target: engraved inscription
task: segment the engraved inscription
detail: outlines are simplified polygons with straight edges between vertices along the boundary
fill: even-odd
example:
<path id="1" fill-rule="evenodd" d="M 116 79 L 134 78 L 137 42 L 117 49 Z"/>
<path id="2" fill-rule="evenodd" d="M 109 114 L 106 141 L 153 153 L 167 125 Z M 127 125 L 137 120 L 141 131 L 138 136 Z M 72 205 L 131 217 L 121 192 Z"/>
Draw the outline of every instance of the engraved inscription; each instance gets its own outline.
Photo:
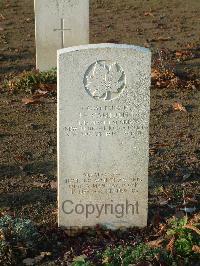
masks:
<path id="1" fill-rule="evenodd" d="M 130 192 L 131 193 L 138 193 L 138 187 L 141 183 L 143 181 L 139 178 L 130 177 L 126 178 L 121 177 L 119 176 L 121 175 L 112 173 L 113 174 L 105 173 L 83 173 L 83 178 L 69 178 L 69 177 L 65 179 L 65 184 L 68 190 L 72 195 L 75 194 L 87 194 L 96 193 L 101 194 L 126 193 Z"/>
<path id="2" fill-rule="evenodd" d="M 72 6 L 77 6 L 79 2 L 79 0 L 57 0 L 56 1 L 56 5 L 58 9 L 64 10 L 64 8 L 66 5 L 69 6 L 74 7 Z M 53 2 L 55 1 L 55 0 L 50 0 Z"/>
<path id="3" fill-rule="evenodd" d="M 112 100 L 119 96 L 123 91 L 126 85 L 126 76 L 124 71 L 118 63 L 109 61 L 100 60 L 90 65 L 85 74 L 84 81 L 84 85 L 87 92 L 91 97 L 97 100 L 101 100 L 106 101 Z"/>
<path id="4" fill-rule="evenodd" d="M 107 137 L 112 136 L 116 136 L 122 134 L 125 136 L 129 136 L 134 138 L 136 135 L 139 136 L 146 130 L 148 129 L 148 123 L 141 123 L 141 122 L 145 115 L 144 111 L 136 110 L 138 109 L 133 107 L 127 106 L 117 106 L 111 105 L 113 106 L 88 106 L 82 109 L 82 110 L 79 114 L 79 120 L 73 125 L 67 124 L 69 125 L 64 126 L 64 130 L 67 136 L 94 136 L 98 137 L 105 136 Z"/>

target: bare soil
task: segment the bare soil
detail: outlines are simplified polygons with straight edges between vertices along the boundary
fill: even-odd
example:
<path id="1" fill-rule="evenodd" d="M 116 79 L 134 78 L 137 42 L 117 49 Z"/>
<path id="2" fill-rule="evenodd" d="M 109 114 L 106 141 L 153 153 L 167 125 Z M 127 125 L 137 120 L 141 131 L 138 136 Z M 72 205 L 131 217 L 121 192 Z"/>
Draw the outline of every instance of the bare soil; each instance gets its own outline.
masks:
<path id="1" fill-rule="evenodd" d="M 56 97 L 49 97 L 40 105 L 25 106 L 21 100 L 28 95 L 22 92 L 13 94 L 1 89 L 0 85 L 0 108 L 1 112 L 0 121 L 0 209 L 3 213 L 7 212 L 23 218 L 29 218 L 39 225 L 48 228 L 56 228 L 56 187 L 52 185 L 57 178 L 56 169 Z M 153 67 L 159 62 L 161 68 L 173 69 L 181 80 L 198 80 L 200 70 L 200 34 L 200 0 L 194 0 L 123 0 L 90 0 L 90 43 L 110 42 L 133 44 L 148 47 L 153 51 Z M 181 191 L 185 190 L 186 197 L 199 199 L 200 155 L 200 86 L 160 87 L 152 83 L 151 94 L 150 147 L 150 155 L 149 176 L 150 180 L 149 191 L 149 223 L 151 224 L 156 214 L 160 213 L 161 220 L 173 214 L 177 211 L 160 207 L 162 199 L 167 194 L 179 205 L 183 200 Z M 2 84 L 6 76 L 35 68 L 34 19 L 34 11 L 33 0 L 0 0 L 0 84 Z M 84 241 L 79 239 L 82 246 L 70 242 L 77 255 L 84 249 Z M 186 111 L 175 111 L 173 105 L 176 101 L 185 107 Z M 189 51 L 192 55 L 179 59 L 178 51 Z M 61 249 L 57 246 L 53 251 L 55 259 L 59 258 Z"/>

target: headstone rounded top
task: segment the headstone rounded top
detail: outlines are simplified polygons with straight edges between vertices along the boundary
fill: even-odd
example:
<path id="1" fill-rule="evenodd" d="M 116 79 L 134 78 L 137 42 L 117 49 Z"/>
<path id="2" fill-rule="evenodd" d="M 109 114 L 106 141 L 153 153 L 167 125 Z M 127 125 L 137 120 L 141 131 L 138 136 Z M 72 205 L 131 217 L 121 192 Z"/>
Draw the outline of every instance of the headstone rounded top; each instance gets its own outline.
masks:
<path id="1" fill-rule="evenodd" d="M 69 48 L 60 49 L 57 51 L 58 55 L 63 54 L 69 52 L 73 52 L 83 50 L 93 49 L 104 48 L 115 48 L 120 49 L 118 48 L 125 49 L 133 49 L 138 51 L 139 52 L 147 53 L 151 53 L 150 49 L 139 46 L 131 45 L 127 44 L 123 44 L 107 43 L 101 43 L 99 44 L 90 44 L 77 46 L 67 47 Z"/>

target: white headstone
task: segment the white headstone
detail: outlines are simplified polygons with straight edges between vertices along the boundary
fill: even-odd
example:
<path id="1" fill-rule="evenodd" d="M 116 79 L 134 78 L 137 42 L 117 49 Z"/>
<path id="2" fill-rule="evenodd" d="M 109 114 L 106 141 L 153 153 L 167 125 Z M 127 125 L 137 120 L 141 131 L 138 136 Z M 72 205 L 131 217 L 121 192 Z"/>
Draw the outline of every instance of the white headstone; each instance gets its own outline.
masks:
<path id="1" fill-rule="evenodd" d="M 35 0 L 35 25 L 36 47 L 36 68 L 42 71 L 52 69 L 50 68 L 56 67 L 57 62 L 56 60 L 57 54 L 57 50 L 62 48 L 76 45 L 87 44 L 89 43 L 89 0 Z"/>
<path id="2" fill-rule="evenodd" d="M 79 228 L 101 224 L 112 229 L 136 226 L 141 227 L 147 225 L 148 190 L 149 129 L 150 95 L 150 80 L 151 52 L 147 49 L 130 45 L 102 44 L 96 44 L 69 48 L 58 51 L 58 149 L 59 209 L 59 226 L 67 228 L 75 227 Z"/>

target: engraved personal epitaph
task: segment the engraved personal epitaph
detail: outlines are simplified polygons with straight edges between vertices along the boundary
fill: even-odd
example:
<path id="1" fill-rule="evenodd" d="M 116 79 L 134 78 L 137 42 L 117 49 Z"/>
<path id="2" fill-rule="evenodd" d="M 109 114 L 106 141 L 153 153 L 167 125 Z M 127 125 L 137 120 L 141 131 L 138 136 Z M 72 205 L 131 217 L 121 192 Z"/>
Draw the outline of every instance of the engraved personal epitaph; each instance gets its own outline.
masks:
<path id="1" fill-rule="evenodd" d="M 74 45 L 89 44 L 89 0 L 34 0 L 35 6 L 35 28 L 36 50 L 36 68 L 42 71 L 51 69 L 56 67 L 56 62 L 57 50 L 65 47 L 69 47 Z"/>
<path id="2" fill-rule="evenodd" d="M 127 45 L 105 44 L 98 44 L 61 49 L 58 53 L 58 176 L 59 184 L 58 188 L 59 216 L 59 226 L 69 229 L 81 228 L 101 224 L 113 229 L 136 226 L 142 227 L 147 225 L 148 179 L 149 111 L 150 107 L 150 77 L 151 55 L 148 49 Z"/>

